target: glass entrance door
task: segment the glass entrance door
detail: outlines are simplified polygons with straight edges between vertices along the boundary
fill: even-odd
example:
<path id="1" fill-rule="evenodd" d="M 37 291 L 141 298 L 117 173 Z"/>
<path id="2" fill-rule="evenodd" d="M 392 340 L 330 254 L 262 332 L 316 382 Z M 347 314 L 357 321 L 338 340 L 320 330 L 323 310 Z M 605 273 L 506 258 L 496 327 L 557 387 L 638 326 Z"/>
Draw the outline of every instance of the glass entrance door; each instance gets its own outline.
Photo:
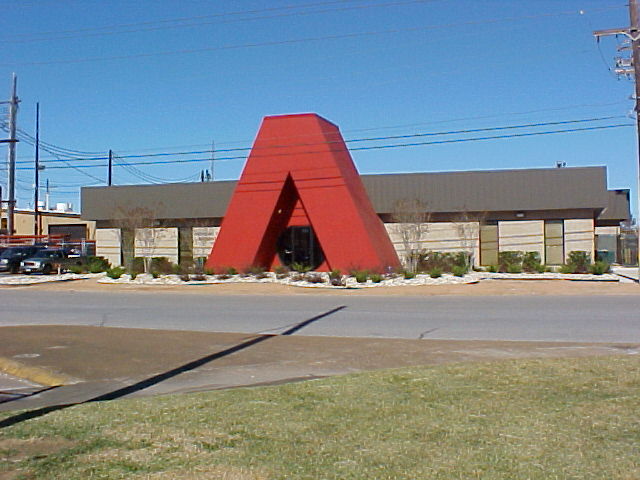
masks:
<path id="1" fill-rule="evenodd" d="M 311 267 L 311 269 L 317 268 L 324 260 L 324 256 L 321 249 L 314 232 L 311 226 L 292 226 L 283 231 L 278 240 L 277 245 L 277 250 L 280 261 L 283 265 L 290 267 L 295 263 Z"/>

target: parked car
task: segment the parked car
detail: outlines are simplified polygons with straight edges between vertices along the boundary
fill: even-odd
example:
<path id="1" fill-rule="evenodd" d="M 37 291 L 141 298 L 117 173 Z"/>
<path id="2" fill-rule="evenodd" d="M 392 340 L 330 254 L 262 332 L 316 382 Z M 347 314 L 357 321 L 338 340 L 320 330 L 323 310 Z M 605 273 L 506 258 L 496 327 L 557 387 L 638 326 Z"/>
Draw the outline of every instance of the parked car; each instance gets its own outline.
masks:
<path id="1" fill-rule="evenodd" d="M 44 247 L 38 246 L 15 246 L 5 249 L 0 255 L 0 271 L 9 271 L 16 274 L 19 270 L 21 261 L 34 255 Z"/>
<path id="2" fill-rule="evenodd" d="M 59 269 L 64 270 L 73 265 L 82 265 L 83 258 L 77 255 L 69 255 L 68 252 L 62 249 L 44 249 L 25 259 L 20 262 L 20 272 L 27 274 L 38 272 L 45 274 L 49 274 Z"/>

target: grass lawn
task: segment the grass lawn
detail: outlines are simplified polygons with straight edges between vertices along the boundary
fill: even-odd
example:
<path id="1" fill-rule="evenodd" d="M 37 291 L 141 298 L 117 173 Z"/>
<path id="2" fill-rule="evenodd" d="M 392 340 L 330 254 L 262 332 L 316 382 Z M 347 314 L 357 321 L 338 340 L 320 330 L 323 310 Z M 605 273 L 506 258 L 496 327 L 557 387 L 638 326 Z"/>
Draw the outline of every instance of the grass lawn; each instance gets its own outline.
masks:
<path id="1" fill-rule="evenodd" d="M 551 360 L 524 360 L 391 370 L 278 386 L 108 402 L 70 408 L 0 430 L 0 479 L 204 479 L 215 478 L 235 480 L 260 479 L 640 479 L 640 358 L 631 356 Z"/>

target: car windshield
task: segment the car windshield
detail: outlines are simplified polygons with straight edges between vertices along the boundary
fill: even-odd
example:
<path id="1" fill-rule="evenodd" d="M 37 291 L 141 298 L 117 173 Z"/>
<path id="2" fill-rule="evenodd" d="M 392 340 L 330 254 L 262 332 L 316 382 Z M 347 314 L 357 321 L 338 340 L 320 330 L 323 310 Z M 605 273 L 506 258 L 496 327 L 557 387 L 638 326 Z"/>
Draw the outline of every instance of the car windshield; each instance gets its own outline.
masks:
<path id="1" fill-rule="evenodd" d="M 60 257 L 62 256 L 60 251 L 58 250 L 41 250 L 33 255 L 32 258 L 53 258 Z"/>
<path id="2" fill-rule="evenodd" d="M 4 258 L 8 259 L 17 256 L 25 255 L 28 251 L 25 249 L 16 249 L 10 248 L 0 253 L 0 258 Z"/>

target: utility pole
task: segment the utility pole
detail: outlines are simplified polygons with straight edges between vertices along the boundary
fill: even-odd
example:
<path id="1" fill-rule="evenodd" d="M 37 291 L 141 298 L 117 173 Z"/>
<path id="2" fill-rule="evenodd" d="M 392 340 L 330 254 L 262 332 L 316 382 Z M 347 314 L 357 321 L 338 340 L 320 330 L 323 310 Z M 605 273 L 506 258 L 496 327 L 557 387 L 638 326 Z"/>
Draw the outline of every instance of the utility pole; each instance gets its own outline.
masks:
<path id="1" fill-rule="evenodd" d="M 108 186 L 112 186 L 112 169 L 113 153 L 111 149 L 109 149 L 108 156 Z"/>
<path id="2" fill-rule="evenodd" d="M 13 235 L 15 231 L 14 224 L 14 213 L 16 200 L 15 197 L 15 171 L 16 149 L 16 128 L 18 105 L 19 101 L 17 95 L 17 75 L 13 72 L 11 96 L 9 102 L 9 131 L 8 162 L 8 188 L 7 211 L 7 229 L 9 235 Z"/>
<path id="3" fill-rule="evenodd" d="M 640 19 L 638 11 L 638 0 L 629 0 L 629 5 L 630 27 L 597 31 L 593 32 L 598 42 L 602 36 L 620 35 L 624 35 L 630 40 L 631 54 L 631 58 L 620 58 L 616 59 L 616 74 L 634 78 L 635 82 L 635 105 L 634 109 L 636 118 L 637 130 L 638 156 L 637 187 L 637 211 L 636 226 L 638 242 L 638 265 L 639 285 L 640 283 Z"/>
<path id="4" fill-rule="evenodd" d="M 40 235 L 41 231 L 39 213 L 39 173 L 40 169 L 39 158 L 39 115 L 40 117 L 39 101 L 36 104 L 36 120 L 35 143 L 35 178 L 34 201 L 34 235 Z"/>
<path id="5" fill-rule="evenodd" d="M 210 180 L 213 181 L 214 179 L 214 172 L 215 152 L 215 143 L 212 139 L 211 154 L 211 161 L 210 176 Z"/>

